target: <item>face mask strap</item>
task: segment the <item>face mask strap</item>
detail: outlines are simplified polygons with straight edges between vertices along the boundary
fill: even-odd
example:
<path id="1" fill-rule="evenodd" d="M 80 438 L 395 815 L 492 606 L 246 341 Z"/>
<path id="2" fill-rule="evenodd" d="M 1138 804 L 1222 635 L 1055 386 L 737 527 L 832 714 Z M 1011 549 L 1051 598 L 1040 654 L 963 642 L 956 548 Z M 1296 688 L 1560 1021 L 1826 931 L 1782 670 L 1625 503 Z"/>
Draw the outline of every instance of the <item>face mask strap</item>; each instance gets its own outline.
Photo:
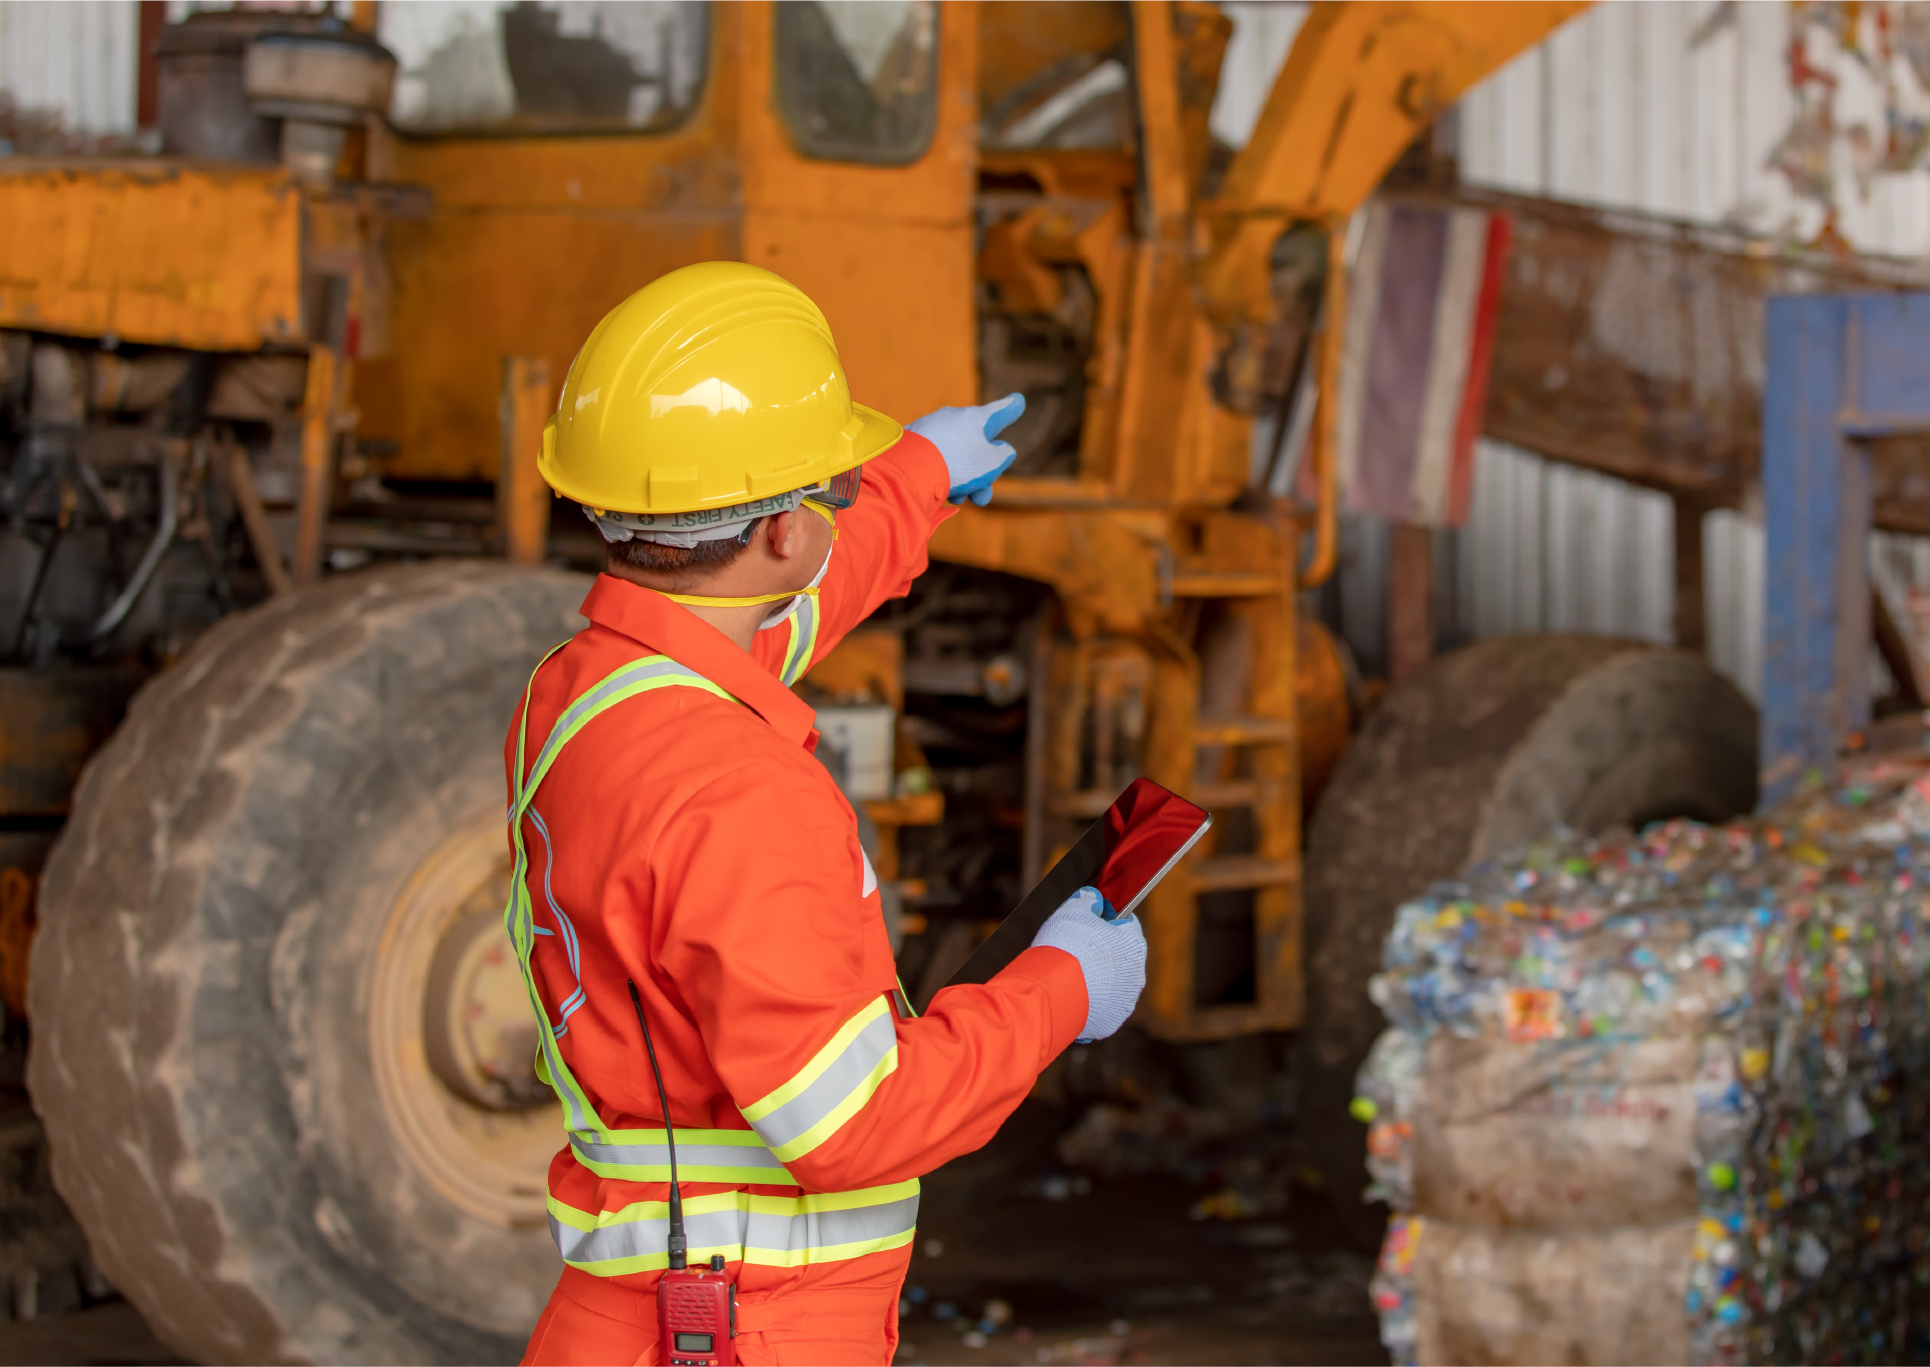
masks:
<path id="1" fill-rule="evenodd" d="M 672 601 L 689 606 L 708 607 L 738 607 L 788 601 L 788 605 L 783 612 L 773 615 L 760 625 L 759 630 L 765 630 L 780 624 L 793 613 L 804 599 L 817 597 L 822 581 L 827 573 L 834 548 L 827 548 L 826 558 L 809 584 L 801 589 L 784 591 L 772 594 L 740 598 L 677 594 L 654 590 Z"/>
<path id="2" fill-rule="evenodd" d="M 802 506 L 810 509 L 826 520 L 827 524 L 831 527 L 833 540 L 837 539 L 838 535 L 836 514 L 838 510 L 813 498 L 808 497 L 803 500 Z"/>

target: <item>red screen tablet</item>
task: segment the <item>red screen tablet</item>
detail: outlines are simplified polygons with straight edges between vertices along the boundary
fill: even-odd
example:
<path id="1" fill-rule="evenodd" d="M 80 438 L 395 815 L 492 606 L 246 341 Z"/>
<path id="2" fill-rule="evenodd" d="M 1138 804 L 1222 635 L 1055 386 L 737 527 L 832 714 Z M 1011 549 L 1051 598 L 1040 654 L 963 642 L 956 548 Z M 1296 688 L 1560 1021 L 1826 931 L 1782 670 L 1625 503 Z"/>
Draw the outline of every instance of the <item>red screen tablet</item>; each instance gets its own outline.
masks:
<path id="1" fill-rule="evenodd" d="M 984 983 L 1025 950 L 1051 913 L 1083 885 L 1096 887 L 1122 917 L 1138 908 L 1152 888 L 1170 871 L 1212 825 L 1210 813 L 1143 777 L 1134 781 L 945 984 Z"/>

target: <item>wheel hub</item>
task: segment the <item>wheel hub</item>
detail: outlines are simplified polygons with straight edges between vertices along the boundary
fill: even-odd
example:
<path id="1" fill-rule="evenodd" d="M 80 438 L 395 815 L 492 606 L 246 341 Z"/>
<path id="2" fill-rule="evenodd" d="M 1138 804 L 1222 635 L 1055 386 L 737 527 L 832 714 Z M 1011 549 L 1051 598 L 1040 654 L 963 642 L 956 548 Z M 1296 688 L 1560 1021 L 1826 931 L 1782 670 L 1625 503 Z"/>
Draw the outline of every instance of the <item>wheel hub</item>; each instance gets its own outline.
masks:
<path id="1" fill-rule="evenodd" d="M 561 1116 L 551 1091 L 534 1076 L 536 1028 L 517 962 L 500 919 L 511 873 L 499 810 L 489 810 L 461 823 L 428 852 L 396 899 L 381 935 L 370 987 L 369 1036 L 378 1091 L 400 1149 L 436 1190 L 473 1215 L 512 1227 L 539 1224 L 546 1218 L 546 1167 L 560 1145 Z"/>
<path id="2" fill-rule="evenodd" d="M 503 925 L 500 906 L 463 911 L 444 931 L 432 957 L 423 1006 L 424 1044 L 431 1070 L 446 1088 L 486 1109 L 504 1112 L 523 1111 L 552 1101 L 554 1094 L 537 1077 L 532 1064 L 539 1038 L 520 969 Z M 479 891 L 486 897 L 508 883 L 506 866 Z"/>

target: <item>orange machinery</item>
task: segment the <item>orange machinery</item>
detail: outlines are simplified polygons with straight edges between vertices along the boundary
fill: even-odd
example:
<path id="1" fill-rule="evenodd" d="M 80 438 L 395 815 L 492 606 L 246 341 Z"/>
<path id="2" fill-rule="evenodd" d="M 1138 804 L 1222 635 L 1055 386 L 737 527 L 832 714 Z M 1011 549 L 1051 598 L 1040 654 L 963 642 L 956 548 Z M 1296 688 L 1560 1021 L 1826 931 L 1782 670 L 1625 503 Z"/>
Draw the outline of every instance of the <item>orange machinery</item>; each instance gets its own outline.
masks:
<path id="1" fill-rule="evenodd" d="M 694 260 L 734 256 L 786 274 L 825 308 L 859 393 L 900 417 L 979 399 L 983 318 L 1088 312 L 1075 457 L 1050 475 L 1007 477 L 992 508 L 968 510 L 940 533 L 933 555 L 1050 584 L 1064 610 L 1052 657 L 1045 811 L 1053 818 L 1089 819 L 1134 770 L 1254 819 L 1245 850 L 1202 853 L 1151 905 L 1153 1028 L 1183 1039 L 1297 1025 L 1301 1011 L 1297 881 L 1302 767 L 1329 768 L 1345 736 L 1345 701 L 1331 644 L 1297 626 L 1294 593 L 1327 577 L 1335 561 L 1333 470 L 1322 416 L 1311 451 L 1321 490 L 1315 510 L 1236 507 L 1247 484 L 1252 419 L 1213 390 L 1276 313 L 1269 254 L 1285 229 L 1309 222 L 1341 252 L 1341 223 L 1439 109 L 1577 8 L 1572 3 L 1317 5 L 1246 149 L 1218 166 L 1207 123 L 1231 23 L 1208 3 L 1021 4 L 990 1 L 902 8 L 899 122 L 864 146 L 813 145 L 795 110 L 820 92 L 785 54 L 781 7 L 760 3 L 713 7 L 695 93 L 661 130 L 529 132 L 512 120 L 468 131 L 403 132 L 376 118 L 342 159 L 353 178 L 306 191 L 286 170 L 157 163 L 10 165 L 0 172 L 0 326 L 219 352 L 306 348 L 304 460 L 312 484 L 292 561 L 297 584 L 319 574 L 341 428 L 394 454 L 375 463 L 399 480 L 499 481 L 501 545 L 517 559 L 539 560 L 550 508 L 522 456 L 576 345 L 614 300 L 664 271 Z M 1075 147 L 983 144 L 983 115 L 1106 62 L 1124 66 L 1111 128 Z M 1228 889 L 1255 893 L 1257 992 L 1249 1004 L 1221 1007 L 1194 1000 L 1194 898 Z M 1239 635 L 1246 682 L 1201 705 L 1200 624 Z M 1124 724 L 1131 734 L 1081 777 L 1080 738 Z M 1323 391 L 1336 366 L 1338 329 L 1327 328 L 1319 360 Z M 1343 273 L 1327 271 L 1330 318 Z M 1298 676 L 1308 725 L 1295 725 Z M 1319 654 L 1295 661 L 1303 636 Z"/>
<path id="2" fill-rule="evenodd" d="M 498 553 L 527 566 L 592 546 L 533 475 L 538 432 L 575 348 L 608 307 L 660 272 L 727 256 L 770 267 L 808 291 L 829 317 L 857 394 L 900 419 L 1015 387 L 1050 393 L 991 507 L 964 509 L 933 541 L 933 560 L 1017 577 L 1049 590 L 1050 626 L 1034 643 L 1024 831 L 1031 870 L 1141 772 L 1220 813 L 1220 833 L 1144 909 L 1153 950 L 1143 1020 L 1159 1036 L 1188 1041 L 1303 1025 L 1300 913 L 1302 798 L 1346 744 L 1348 709 L 1340 654 L 1297 602 L 1336 565 L 1336 497 L 1329 400 L 1338 363 L 1341 301 L 1346 222 L 1403 151 L 1464 91 L 1581 8 L 1571 1 L 1314 4 L 1246 148 L 1231 154 L 1208 131 L 1231 21 L 1200 1 L 794 4 L 694 5 L 500 9 L 497 32 L 434 18 L 440 6 L 352 7 L 401 57 L 393 110 L 317 135 L 312 106 L 283 100 L 285 166 L 182 160 L 0 160 L 0 391 L 14 383 L 24 412 L 54 413 L 68 393 L 82 454 L 104 420 L 181 494 L 206 470 L 239 518 L 258 579 L 291 624 L 341 565 L 439 552 Z M 499 855 L 499 793 L 427 853 L 393 898 L 436 922 L 433 935 L 392 928 L 374 945 L 421 945 L 417 977 L 375 966 L 365 1030 L 380 1056 L 384 1020 L 470 1039 L 453 1064 L 422 1044 L 387 1073 L 454 1089 L 429 1107 L 492 1106 L 515 1088 L 488 1068 L 478 1019 L 508 1040 L 525 1007 L 465 941 Z M 1319 383 L 1306 503 L 1257 493 L 1250 465 L 1256 395 L 1282 385 L 1268 340 L 1295 307 Z M 395 1353 L 416 1340 L 303 1339 L 297 1311 L 259 1287 L 234 1323 L 280 1323 L 287 1340 L 167 1311 L 163 1277 L 140 1302 L 195 1354 Z M 133 425 L 115 409 L 169 364 L 209 370 L 208 426 Z M 507 1231 L 540 1219 L 504 1155 L 507 1103 L 447 1130 L 505 1169 L 500 1198 L 448 1198 Z M 858 636 L 807 681 L 897 704 L 904 665 L 894 642 Z M 401 1283 L 420 1303 L 493 1334 L 521 1313 L 513 1296 L 474 1307 L 412 1262 Z M 1202 899 L 1239 902 L 1235 971 L 1196 972 Z M 868 804 L 888 852 L 896 827 L 942 819 L 938 796 L 910 790 Z M 396 1131 L 436 1193 L 435 1121 L 405 1107 Z M 63 751 L 34 791 L 58 814 L 79 758 Z M 267 908 L 276 975 L 298 971 L 283 926 L 308 912 Z M 92 1112 L 79 1094 L 55 1106 L 53 1052 L 35 1081 L 51 1120 Z M 80 1058 L 90 1023 L 78 1013 L 40 1030 Z M 315 1208 L 331 1247 L 385 1248 L 341 1234 L 356 1218 Z M 1297 243 L 1302 299 L 1282 298 L 1282 241 Z M 0 776 L 21 772 L 30 742 L 10 727 Z M 88 1168 L 84 1138 L 55 1134 L 57 1161 Z M 47 885 L 80 908 L 79 865 Z M 34 1003 L 65 1002 L 70 985 L 35 980 Z M 133 1246 L 108 1271 L 144 1285 Z M 75 962 L 49 949 L 36 973 Z"/>

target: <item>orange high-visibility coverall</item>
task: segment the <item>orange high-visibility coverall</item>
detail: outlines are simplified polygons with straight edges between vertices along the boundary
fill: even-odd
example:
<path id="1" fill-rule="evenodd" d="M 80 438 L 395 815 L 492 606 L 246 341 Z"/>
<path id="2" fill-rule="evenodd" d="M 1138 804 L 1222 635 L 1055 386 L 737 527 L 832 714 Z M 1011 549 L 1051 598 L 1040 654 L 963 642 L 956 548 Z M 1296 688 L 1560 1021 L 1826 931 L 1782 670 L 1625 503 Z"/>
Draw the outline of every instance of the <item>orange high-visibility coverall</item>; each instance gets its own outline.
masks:
<path id="1" fill-rule="evenodd" d="M 656 1127 L 661 1112 L 625 980 L 634 980 L 649 1018 L 676 1130 L 743 1130 L 834 1050 L 861 1015 L 873 1025 L 896 980 L 876 886 L 850 805 L 815 758 L 814 712 L 775 677 L 788 632 L 766 630 L 748 655 L 704 621 L 654 592 L 607 575 L 598 577 L 581 610 L 591 623 L 538 671 L 527 708 L 531 755 L 563 709 L 620 665 L 662 653 L 726 690 L 735 702 L 692 687 L 668 687 L 627 699 L 590 722 L 560 753 L 525 822 L 537 935 L 532 968 L 564 1058 L 604 1123 L 616 1130 Z M 1030 949 L 987 985 L 947 989 L 919 1020 L 890 1011 L 889 1054 L 815 1130 L 787 1148 L 783 1167 L 796 1185 L 737 1187 L 760 1194 L 842 1193 L 907 1181 L 985 1143 L 1086 1020 L 1087 998 L 1078 962 L 1058 949 Z M 739 1288 L 742 1362 L 889 1362 L 897 1343 L 896 1303 L 911 1253 L 908 1228 L 887 1248 L 788 1265 L 732 1260 L 727 1269 Z M 889 597 L 902 595 L 927 564 L 926 541 L 950 509 L 945 465 L 930 443 L 912 434 L 866 466 L 862 496 L 837 519 L 838 538 L 821 591 L 816 659 Z M 567 1265 L 528 1346 L 528 1363 L 657 1362 L 656 1269 L 605 1276 Z M 666 1184 L 597 1176 L 565 1146 L 548 1173 L 552 1207 L 599 1214 L 666 1199 Z M 579 950 L 572 973 L 557 913 L 568 919 Z M 686 1203 L 731 1185 L 684 1181 Z"/>

